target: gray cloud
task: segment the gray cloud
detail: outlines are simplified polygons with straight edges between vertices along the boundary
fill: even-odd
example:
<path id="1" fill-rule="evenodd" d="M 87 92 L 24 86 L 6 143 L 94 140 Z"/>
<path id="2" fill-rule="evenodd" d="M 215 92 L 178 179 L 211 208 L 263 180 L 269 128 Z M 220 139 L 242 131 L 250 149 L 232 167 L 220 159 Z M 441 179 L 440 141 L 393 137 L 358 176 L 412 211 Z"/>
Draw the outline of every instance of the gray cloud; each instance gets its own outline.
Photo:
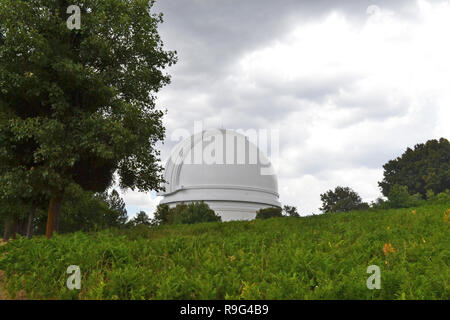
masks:
<path id="1" fill-rule="evenodd" d="M 168 138 L 161 148 L 164 159 L 176 142 L 169 139 L 174 129 L 184 128 L 192 131 L 194 120 L 205 120 L 205 127 L 222 127 L 234 129 L 280 128 L 280 151 L 285 167 L 280 174 L 280 189 L 292 192 L 281 193 L 282 200 L 295 205 L 302 202 L 300 192 L 335 187 L 343 173 L 360 169 L 359 175 L 363 176 L 366 171 L 374 176 L 385 162 L 401 154 L 407 147 L 434 137 L 433 131 L 439 116 L 435 110 L 438 103 L 432 95 L 416 97 L 387 86 L 364 87 L 359 84 L 367 78 L 363 71 L 344 69 L 314 72 L 292 69 L 296 77 L 290 80 L 273 79 L 264 74 L 256 74 L 247 79 L 236 79 L 238 62 L 250 53 L 285 40 L 286 35 L 299 25 L 321 21 L 334 10 L 340 12 L 354 29 L 358 29 L 367 19 L 366 9 L 370 5 L 376 5 L 383 9 L 395 11 L 396 18 L 417 19 L 409 7 L 415 5 L 411 0 L 349 1 L 321 0 L 310 1 L 288 0 L 283 1 L 263 0 L 159 0 L 154 11 L 164 12 L 165 21 L 159 29 L 167 49 L 178 51 L 179 63 L 168 71 L 173 75 L 172 84 L 162 90 L 158 105 L 169 109 L 165 121 Z M 376 181 L 366 181 L 368 186 L 362 192 L 375 198 Z M 342 139 L 347 139 L 339 149 L 334 146 L 334 135 L 348 132 Z M 307 212 L 317 207 L 318 193 L 307 205 Z M 311 176 L 321 182 L 314 186 L 304 185 L 315 181 Z M 306 58 L 300 54 L 298 58 L 307 64 Z M 330 47 L 329 55 L 334 55 L 333 47 Z M 352 176 L 342 183 L 361 176 Z"/>

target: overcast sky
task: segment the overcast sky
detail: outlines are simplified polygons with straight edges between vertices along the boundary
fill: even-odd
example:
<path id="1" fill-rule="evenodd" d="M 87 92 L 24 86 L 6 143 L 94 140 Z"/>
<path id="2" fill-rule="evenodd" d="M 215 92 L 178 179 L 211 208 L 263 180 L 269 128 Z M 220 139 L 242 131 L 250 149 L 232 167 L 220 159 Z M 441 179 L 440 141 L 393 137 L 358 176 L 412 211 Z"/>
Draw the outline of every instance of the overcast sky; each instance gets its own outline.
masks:
<path id="1" fill-rule="evenodd" d="M 281 203 L 297 206 L 302 215 L 320 212 L 320 194 L 339 185 L 352 187 L 366 201 L 371 201 L 381 195 L 377 182 L 382 179 L 384 163 L 401 155 L 405 149 L 434 138 L 449 138 L 450 100 L 450 1 L 428 1 L 396 0 L 372 1 L 356 0 L 344 1 L 322 0 L 160 0 L 152 12 L 164 12 L 164 21 L 159 29 L 167 50 L 178 50 L 179 63 L 167 71 L 172 75 L 172 83 L 158 94 L 158 106 L 169 110 L 164 121 L 167 131 L 167 141 L 161 148 L 164 159 L 176 142 L 169 139 L 174 130 L 181 128 L 193 131 L 194 121 L 203 121 L 204 128 L 257 129 L 279 129 L 280 138 L 278 180 Z M 154 193 L 148 194 L 129 191 L 123 194 L 130 217 L 141 209 L 151 214 L 160 200 Z"/>

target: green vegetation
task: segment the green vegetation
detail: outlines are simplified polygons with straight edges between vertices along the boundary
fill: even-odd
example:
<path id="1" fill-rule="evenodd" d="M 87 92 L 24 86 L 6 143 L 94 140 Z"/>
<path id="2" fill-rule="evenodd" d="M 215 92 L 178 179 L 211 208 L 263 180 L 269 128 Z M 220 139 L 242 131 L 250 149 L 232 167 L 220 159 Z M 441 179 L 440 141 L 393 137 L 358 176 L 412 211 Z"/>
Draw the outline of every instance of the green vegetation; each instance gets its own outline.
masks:
<path id="1" fill-rule="evenodd" d="M 158 225 L 171 224 L 191 224 L 205 222 L 217 222 L 221 221 L 221 217 L 212 210 L 207 203 L 201 201 L 187 204 L 182 203 L 178 205 L 173 208 L 169 208 L 168 204 L 160 204 L 157 208 L 152 224 L 156 226 Z"/>
<path id="2" fill-rule="evenodd" d="M 430 140 L 425 143 L 415 145 L 414 149 L 407 148 L 402 156 L 390 161 L 383 166 L 384 170 L 384 178 L 379 184 L 382 191 L 383 195 L 388 197 L 392 188 L 396 185 L 406 186 L 410 194 L 419 194 L 425 199 L 428 190 L 436 194 L 443 192 L 447 189 L 450 189 L 450 142 L 444 138 L 438 140 Z"/>
<path id="3" fill-rule="evenodd" d="M 0 215 L 9 227 L 21 217 L 16 206 L 29 206 L 30 218 L 35 207 L 43 201 L 48 204 L 46 235 L 50 238 L 55 230 L 64 196 L 70 184 L 76 184 L 86 191 L 103 192 L 112 184 L 113 175 L 117 177 L 120 187 L 143 191 L 159 191 L 163 180 L 156 143 L 164 139 L 165 130 L 162 124 L 163 112 L 155 106 L 155 94 L 164 86 L 170 83 L 170 76 L 163 70 L 177 61 L 175 52 L 164 50 L 162 41 L 158 33 L 158 26 L 162 21 L 162 15 L 153 12 L 154 1 L 142 0 L 127 1 L 121 0 L 77 0 L 81 15 L 81 29 L 68 29 L 67 24 L 67 7 L 73 3 L 67 0 L 1 0 L 0 5 Z"/>
<path id="4" fill-rule="evenodd" d="M 0 271 L 4 276 L 0 288 L 11 297 L 21 296 L 26 298 L 53 299 L 311 299 L 449 299 L 450 268 L 449 229 L 450 202 L 443 203 L 429 201 L 419 208 L 355 211 L 297 218 L 286 217 L 251 221 L 202 223 L 193 225 L 180 224 L 155 227 L 140 226 L 135 228 L 87 233 L 80 232 L 56 236 L 49 240 L 39 236 L 30 240 L 19 238 L 0 247 Z M 80 265 L 82 275 L 81 290 L 70 291 L 66 287 L 68 265 Z M 381 290 L 370 290 L 366 288 L 367 268 L 370 264 L 381 267 Z"/>
<path id="5" fill-rule="evenodd" d="M 326 213 L 333 212 L 346 212 L 352 210 L 364 209 L 368 209 L 369 205 L 363 202 L 360 196 L 355 191 L 348 187 L 344 187 L 338 186 L 334 190 L 330 190 L 320 196 L 322 202 L 322 206 L 321 210 Z"/>
<path id="6" fill-rule="evenodd" d="M 284 205 L 282 210 L 285 214 L 286 216 L 295 217 L 300 217 L 299 213 L 298 212 L 296 207 L 287 205 Z"/>
<path id="7" fill-rule="evenodd" d="M 264 208 L 257 211 L 256 214 L 256 219 L 266 219 L 278 217 L 282 217 L 282 209 L 278 207 L 267 207 L 269 208 Z"/>
<path id="8" fill-rule="evenodd" d="M 421 194 L 417 193 L 411 196 L 408 191 L 408 187 L 396 184 L 390 189 L 387 204 L 392 208 L 406 208 L 420 205 L 422 201 Z"/>

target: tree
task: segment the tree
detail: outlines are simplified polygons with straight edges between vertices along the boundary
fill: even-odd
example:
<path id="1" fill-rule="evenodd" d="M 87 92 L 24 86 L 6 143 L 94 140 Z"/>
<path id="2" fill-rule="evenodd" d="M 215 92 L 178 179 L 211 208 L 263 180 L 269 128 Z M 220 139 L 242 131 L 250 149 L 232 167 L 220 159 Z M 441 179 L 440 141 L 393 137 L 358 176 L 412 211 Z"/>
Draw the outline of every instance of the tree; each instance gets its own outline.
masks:
<path id="1" fill-rule="evenodd" d="M 182 203 L 170 209 L 167 204 L 162 204 L 158 205 L 157 209 L 154 215 L 154 219 L 152 221 L 152 225 L 177 224 L 189 224 L 205 222 L 216 222 L 221 221 L 221 217 L 214 212 L 205 202 L 201 201 L 202 202 L 193 202 L 188 204 Z"/>
<path id="2" fill-rule="evenodd" d="M 142 225 L 149 226 L 151 225 L 151 221 L 147 214 L 143 211 L 141 211 L 131 220 L 131 224 L 134 226 Z"/>
<path id="3" fill-rule="evenodd" d="M 154 218 L 152 222 L 153 225 L 161 225 L 166 224 L 168 223 L 169 215 L 170 210 L 169 205 L 165 204 L 159 204 L 154 214 Z"/>
<path id="4" fill-rule="evenodd" d="M 221 221 L 221 217 L 212 210 L 207 203 L 202 201 L 200 202 L 194 202 L 187 204 L 180 204 L 173 208 L 169 210 L 169 214 L 167 220 L 169 224 L 191 224 L 205 222 L 217 222 Z"/>
<path id="5" fill-rule="evenodd" d="M 36 210 L 46 199 L 46 195 L 42 190 L 42 184 L 40 168 L 35 168 L 35 162 L 31 155 L 31 150 L 33 150 L 33 145 L 30 140 L 21 136 L 15 136 L 9 131 L 4 129 L 9 128 L 8 115 L 0 102 L 0 219 L 4 221 L 4 240 L 7 241 L 11 235 L 14 239 L 16 232 L 31 238 L 34 227 L 33 223 Z"/>
<path id="6" fill-rule="evenodd" d="M 284 206 L 283 207 L 283 211 L 285 212 L 286 216 L 295 217 L 300 217 L 299 213 L 297 212 L 297 208 L 293 206 L 286 205 Z"/>
<path id="7" fill-rule="evenodd" d="M 322 203 L 322 207 L 319 209 L 326 213 L 331 212 L 344 212 L 352 210 L 363 209 L 368 208 L 367 204 L 362 202 L 361 197 L 354 191 L 351 188 L 338 186 L 334 191 L 330 190 L 325 193 L 320 195 Z"/>
<path id="8" fill-rule="evenodd" d="M 269 208 L 264 208 L 257 211 L 256 214 L 256 219 L 267 219 L 277 217 L 282 217 L 282 209 L 279 207 L 267 207 Z"/>
<path id="9" fill-rule="evenodd" d="M 423 144 L 416 144 L 413 149 L 408 148 L 402 155 L 402 156 L 388 162 L 383 166 L 384 170 L 384 178 L 379 184 L 384 196 L 388 197 L 391 190 L 395 185 L 406 186 L 410 194 L 414 194 L 419 193 L 424 199 L 428 190 L 432 191 L 436 194 L 443 192 L 447 189 L 450 189 L 450 144 L 447 139 L 442 138 L 439 140 L 430 140 Z"/>
<path id="10" fill-rule="evenodd" d="M 154 94 L 170 82 L 170 77 L 162 70 L 176 62 L 175 52 L 164 51 L 157 29 L 158 24 L 162 22 L 162 14 L 149 13 L 155 1 L 141 0 L 130 1 L 124 0 L 77 0 L 81 13 L 81 29 L 68 29 L 66 22 L 69 16 L 66 12 L 72 2 L 68 0 L 2 0 L 0 4 L 0 98 L 0 133 L 12 138 L 7 141 L 0 139 L 0 149 L 10 152 L 17 150 L 23 145 L 27 146 L 25 156 L 12 163 L 14 168 L 25 171 L 35 167 L 43 191 L 49 193 L 50 201 L 48 213 L 46 235 L 50 238 L 58 223 L 58 215 L 67 187 L 75 182 L 87 190 L 102 192 L 111 184 L 113 173 L 117 172 L 120 187 L 144 191 L 161 190 L 162 170 L 155 144 L 165 138 L 161 119 L 164 113 L 156 108 Z M 25 159 L 31 159 L 32 163 L 27 163 Z"/>
<path id="11" fill-rule="evenodd" d="M 72 184 L 66 188 L 66 190 L 59 219 L 59 233 L 64 233 L 80 231 L 88 232 L 101 230 L 109 228 L 120 228 L 125 226 L 127 219 L 127 213 L 123 200 L 115 190 L 109 192 L 99 193 L 95 193 L 91 191 L 86 191 L 76 184 Z M 38 215 L 37 220 L 37 233 L 45 233 L 46 229 L 46 225 L 45 216 Z"/>
<path id="12" fill-rule="evenodd" d="M 420 204 L 422 200 L 420 194 L 416 193 L 415 195 L 411 195 L 408 191 L 408 187 L 396 184 L 389 190 L 388 201 L 388 206 L 391 208 L 404 208 L 421 205 Z"/>
<path id="13" fill-rule="evenodd" d="M 106 203 L 107 203 L 109 208 L 110 213 L 104 217 L 106 223 L 109 227 L 113 227 L 113 226 L 117 227 L 122 226 L 126 223 L 128 218 L 127 211 L 125 207 L 125 202 L 120 196 L 118 192 L 114 189 L 113 189 L 110 194 L 106 193 L 102 194 L 100 197 L 104 198 Z"/>

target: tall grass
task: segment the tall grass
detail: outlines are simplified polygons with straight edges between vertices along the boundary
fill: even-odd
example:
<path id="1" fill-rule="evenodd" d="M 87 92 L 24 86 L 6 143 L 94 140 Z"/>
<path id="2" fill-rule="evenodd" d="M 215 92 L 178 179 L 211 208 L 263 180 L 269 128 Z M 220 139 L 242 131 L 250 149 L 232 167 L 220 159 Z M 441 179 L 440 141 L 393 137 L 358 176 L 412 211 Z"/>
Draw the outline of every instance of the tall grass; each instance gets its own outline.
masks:
<path id="1" fill-rule="evenodd" d="M 3 287 L 10 297 L 22 296 L 35 299 L 448 299 L 450 244 L 448 216 L 450 204 L 429 204 L 417 208 L 361 211 L 305 217 L 188 225 L 175 225 L 153 228 L 136 228 L 124 231 L 114 230 L 88 234 L 84 233 L 57 235 L 51 240 L 40 238 L 29 240 L 20 238 L 0 247 L 0 269 L 4 274 Z M 79 265 L 82 275 L 81 290 L 69 290 L 66 286 L 68 265 Z M 381 269 L 381 290 L 369 290 L 366 286 L 368 265 L 378 265 Z"/>

